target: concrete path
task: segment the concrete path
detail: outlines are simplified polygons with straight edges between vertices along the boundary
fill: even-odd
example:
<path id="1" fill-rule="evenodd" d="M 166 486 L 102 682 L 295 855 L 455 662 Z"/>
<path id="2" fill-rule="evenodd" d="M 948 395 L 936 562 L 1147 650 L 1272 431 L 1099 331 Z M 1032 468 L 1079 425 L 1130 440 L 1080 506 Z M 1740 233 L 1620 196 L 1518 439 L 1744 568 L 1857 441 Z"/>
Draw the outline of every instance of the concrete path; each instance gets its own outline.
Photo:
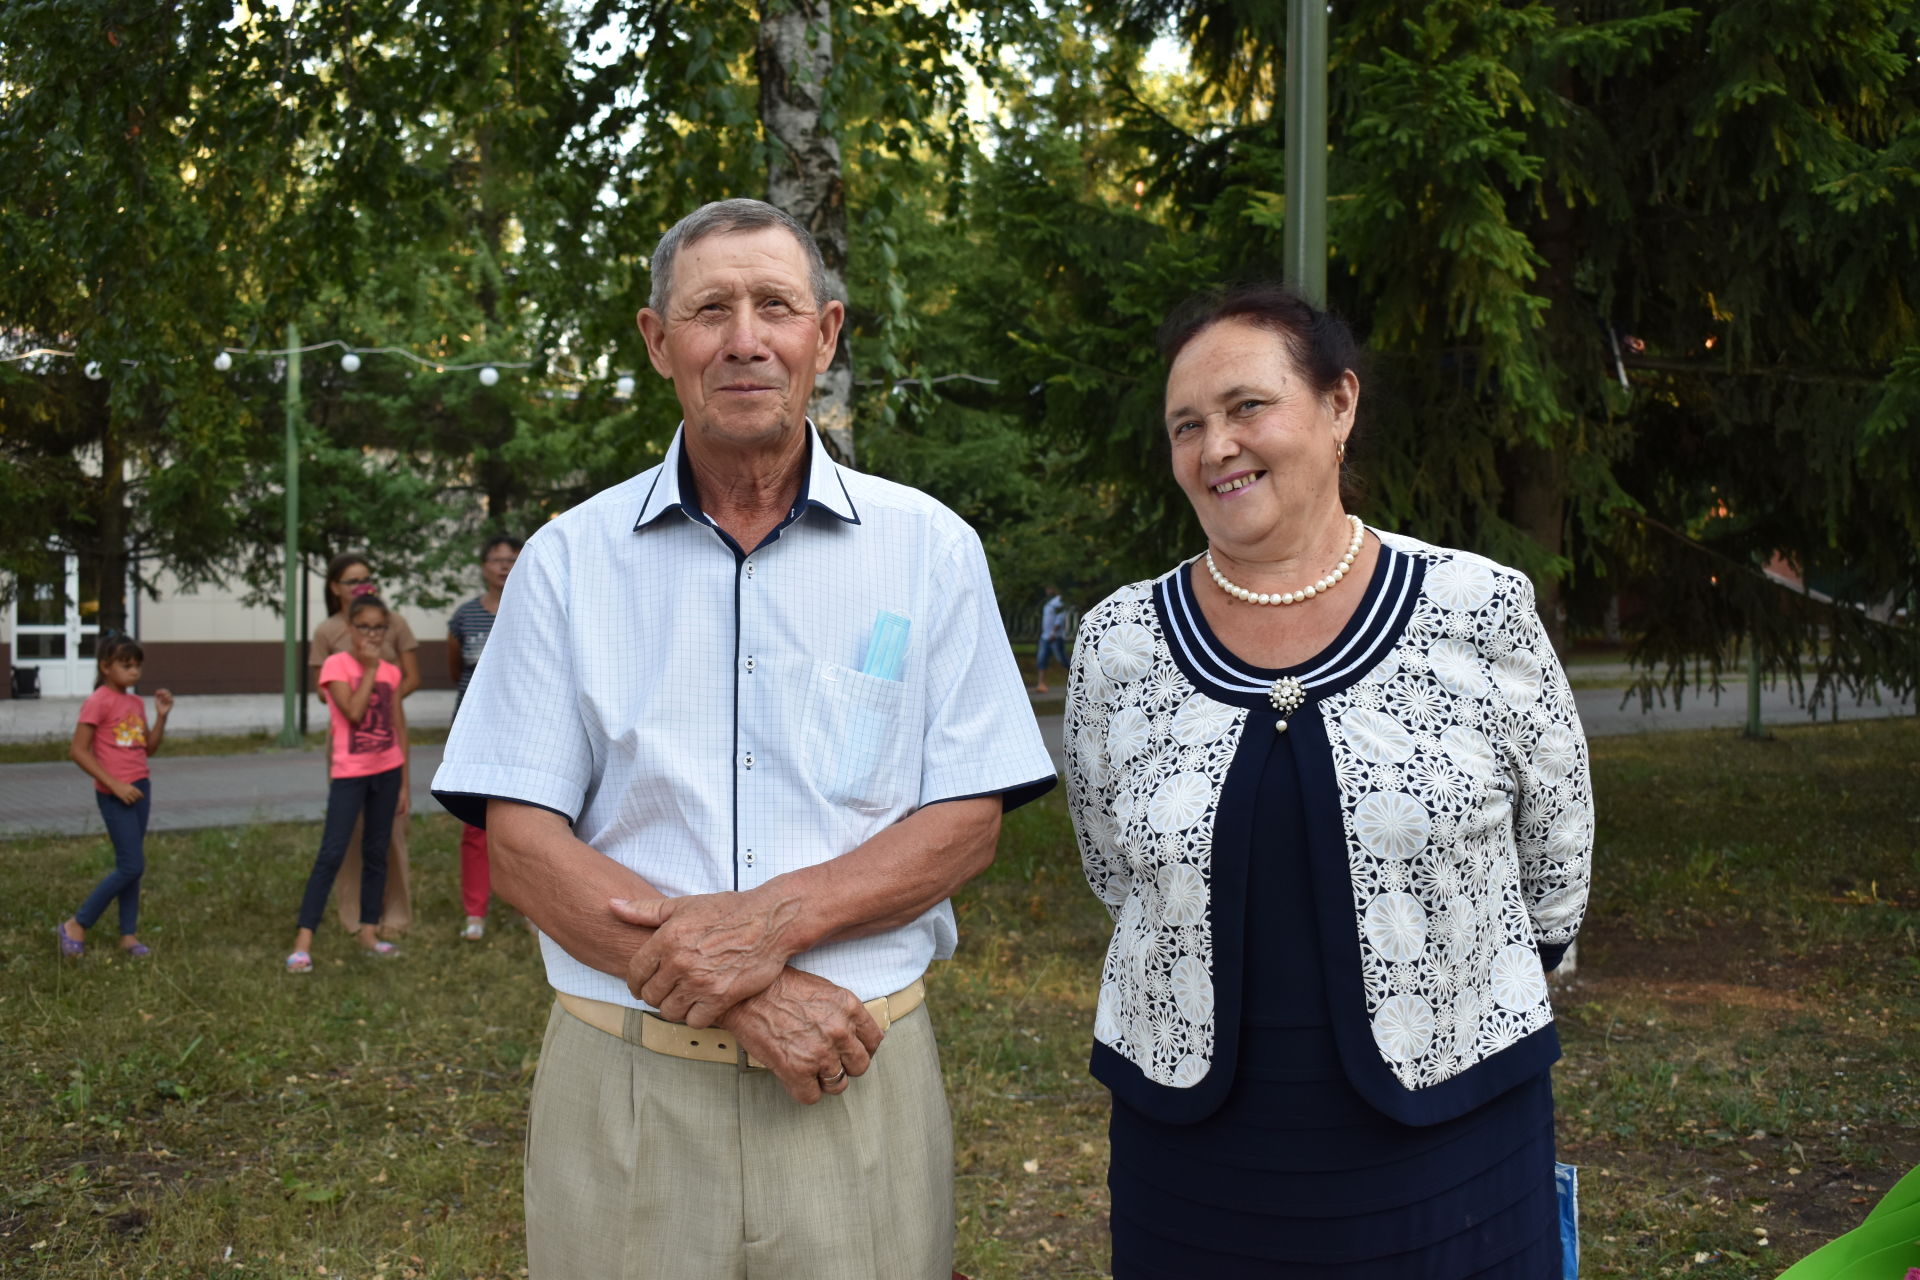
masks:
<path id="1" fill-rule="evenodd" d="M 317 750 L 277 750 L 229 756 L 168 756 L 164 750 L 150 762 L 153 796 L 150 830 L 176 830 L 245 825 L 275 821 L 319 821 L 324 815 L 328 781 L 324 752 Z M 71 762 L 0 765 L 0 838 L 30 834 L 102 834 L 104 830 L 91 781 Z M 436 744 L 413 747 L 411 760 L 413 809 L 416 814 L 443 812 L 428 791 L 443 750 Z"/>
<path id="2" fill-rule="evenodd" d="M 274 694 L 184 696 L 178 699 L 168 725 L 169 736 L 238 735 L 261 732 L 277 735 L 283 726 L 285 711 L 282 695 Z M 70 739 L 83 698 L 0 700 L 0 742 L 27 742 L 55 738 L 64 741 Z M 410 723 L 417 727 L 444 727 L 451 722 L 454 699 L 452 690 L 418 690 L 405 700 Z M 315 700 L 308 708 L 308 730 L 315 732 L 326 729 L 327 711 Z M 154 712 L 150 695 L 147 699 L 149 716 Z"/>
<path id="3" fill-rule="evenodd" d="M 326 789 L 324 757 L 318 750 L 274 750 L 230 756 L 168 755 L 164 749 L 151 763 L 154 788 L 153 829 L 165 830 L 238 825 L 264 821 L 312 821 L 323 817 Z M 103 831 L 90 783 L 71 762 L 0 765 L 0 838 L 33 834 L 89 834 Z M 1576 691 L 1576 699 L 1589 737 L 1682 729 L 1739 728 L 1745 724 L 1744 688 L 1735 685 L 1716 707 L 1711 698 L 1688 698 L 1682 709 L 1667 707 L 1641 713 L 1637 702 L 1622 708 L 1620 690 Z M 283 708 L 277 696 L 182 699 L 170 720 L 169 733 L 278 731 Z M 0 703 L 0 741 L 69 735 L 78 699 Z M 442 754 L 440 745 L 415 746 L 412 756 L 415 813 L 441 812 L 427 791 Z M 451 694 L 422 690 L 407 701 L 415 725 L 446 725 L 451 711 Z M 1810 722 L 1805 712 L 1793 705 L 1783 689 L 1763 692 L 1763 716 L 1770 726 L 1787 727 Z M 1914 715 L 1912 702 L 1842 706 L 1841 719 Z M 1059 768 L 1063 717 L 1050 711 L 1038 717 L 1044 739 Z"/>

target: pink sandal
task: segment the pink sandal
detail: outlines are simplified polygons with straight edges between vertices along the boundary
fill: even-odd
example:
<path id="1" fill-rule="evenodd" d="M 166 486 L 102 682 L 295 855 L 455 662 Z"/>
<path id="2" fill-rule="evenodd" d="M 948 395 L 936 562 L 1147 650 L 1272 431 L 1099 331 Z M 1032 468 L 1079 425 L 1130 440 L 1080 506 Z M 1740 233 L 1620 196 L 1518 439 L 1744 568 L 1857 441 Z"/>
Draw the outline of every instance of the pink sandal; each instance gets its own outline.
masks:
<path id="1" fill-rule="evenodd" d="M 305 951 L 294 951 L 285 958 L 285 971 L 290 974 L 302 974 L 311 972 L 313 964 L 310 954 Z"/>

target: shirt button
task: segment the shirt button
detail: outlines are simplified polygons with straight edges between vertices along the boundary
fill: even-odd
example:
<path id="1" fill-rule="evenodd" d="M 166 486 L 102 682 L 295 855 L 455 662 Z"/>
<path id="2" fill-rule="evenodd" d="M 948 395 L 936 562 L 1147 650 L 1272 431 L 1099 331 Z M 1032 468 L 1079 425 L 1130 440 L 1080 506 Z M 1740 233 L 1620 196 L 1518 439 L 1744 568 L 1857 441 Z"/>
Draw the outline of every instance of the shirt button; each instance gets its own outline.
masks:
<path id="1" fill-rule="evenodd" d="M 753 753 L 749 752 L 744 755 L 744 764 L 746 768 L 750 770 L 753 766 L 754 762 L 754 758 Z"/>
<path id="2" fill-rule="evenodd" d="M 754 561 L 747 560 L 744 566 L 746 576 L 750 578 L 754 575 L 755 569 Z"/>
<path id="3" fill-rule="evenodd" d="M 745 670 L 751 674 L 756 670 L 756 661 L 754 657 L 750 656 L 745 659 Z"/>

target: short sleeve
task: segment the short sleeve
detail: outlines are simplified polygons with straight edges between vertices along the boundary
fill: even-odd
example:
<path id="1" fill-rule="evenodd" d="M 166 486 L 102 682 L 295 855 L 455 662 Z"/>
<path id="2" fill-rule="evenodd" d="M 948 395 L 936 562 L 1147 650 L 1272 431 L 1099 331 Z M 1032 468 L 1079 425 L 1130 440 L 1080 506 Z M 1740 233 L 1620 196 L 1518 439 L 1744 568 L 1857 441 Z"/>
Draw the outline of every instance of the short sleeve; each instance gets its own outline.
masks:
<path id="1" fill-rule="evenodd" d="M 78 716 L 78 722 L 98 726 L 104 725 L 112 718 L 108 708 L 108 700 L 101 695 L 109 687 L 104 685 L 99 689 L 94 690 L 83 703 Z"/>
<path id="2" fill-rule="evenodd" d="M 558 529 L 551 525 L 529 540 L 508 582 L 487 647 L 464 696 L 431 788 L 437 800 L 464 823 L 484 828 L 487 799 L 502 799 L 546 809 L 575 820 L 579 817 L 597 768 L 590 737 L 582 720 L 573 645 L 579 642 L 569 623 L 571 585 L 566 544 Z"/>
<path id="3" fill-rule="evenodd" d="M 393 647 L 397 653 L 402 654 L 417 650 L 419 643 L 406 619 L 395 609 L 390 614 L 392 628 L 394 633 L 392 637 Z"/>
<path id="4" fill-rule="evenodd" d="M 1008 811 L 1038 797 L 1055 785 L 1055 773 L 998 612 L 985 557 L 976 534 L 966 528 L 944 548 L 944 567 L 931 595 L 934 604 L 927 642 L 928 710 L 922 757 L 920 804 L 999 794 Z"/>
<path id="5" fill-rule="evenodd" d="M 328 655 L 320 665 L 317 683 L 322 688 L 336 680 L 353 684 L 353 667 L 357 666 L 356 660 L 347 652 L 339 652 Z"/>
<path id="6" fill-rule="evenodd" d="M 307 665 L 312 668 L 320 668 L 336 651 L 331 642 L 329 624 L 334 620 L 330 617 L 316 627 L 310 645 Z"/>

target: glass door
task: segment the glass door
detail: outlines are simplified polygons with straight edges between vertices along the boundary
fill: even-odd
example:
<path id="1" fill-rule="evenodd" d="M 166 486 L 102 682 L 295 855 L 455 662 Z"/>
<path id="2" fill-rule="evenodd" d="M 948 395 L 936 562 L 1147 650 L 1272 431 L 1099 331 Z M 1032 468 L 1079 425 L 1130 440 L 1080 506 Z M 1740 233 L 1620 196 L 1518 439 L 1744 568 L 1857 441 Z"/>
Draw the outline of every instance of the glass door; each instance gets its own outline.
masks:
<path id="1" fill-rule="evenodd" d="M 48 698 L 85 697 L 94 687 L 100 613 L 97 569 L 83 573 L 79 556 L 67 555 L 56 560 L 60 567 L 45 577 L 25 576 L 20 579 L 15 598 L 12 665 L 16 667 L 38 667 L 41 696 Z"/>

